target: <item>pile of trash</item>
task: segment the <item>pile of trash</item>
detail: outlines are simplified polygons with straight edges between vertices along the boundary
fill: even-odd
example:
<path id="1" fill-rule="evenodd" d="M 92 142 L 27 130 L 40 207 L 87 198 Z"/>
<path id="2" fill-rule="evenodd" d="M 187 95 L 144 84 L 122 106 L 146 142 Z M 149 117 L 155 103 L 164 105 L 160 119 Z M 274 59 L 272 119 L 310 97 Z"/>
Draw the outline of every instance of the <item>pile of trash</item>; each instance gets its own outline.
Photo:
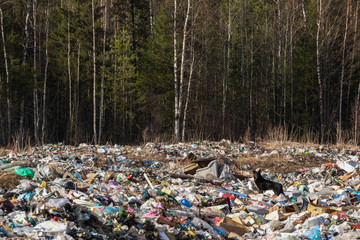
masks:
<path id="1" fill-rule="evenodd" d="M 0 155 L 0 237 L 23 239 L 196 239 L 351 239 L 360 238 L 360 173 L 359 151 L 351 151 L 324 146 L 314 147 L 289 147 L 268 150 L 258 146 L 253 142 L 246 144 L 238 144 L 225 140 L 219 142 L 202 142 L 171 144 L 160 144 L 148 143 L 143 146 L 98 146 L 83 144 L 76 146 L 68 146 L 61 143 L 31 148 L 27 151 L 16 153 L 9 150 Z M 318 166 L 300 168 L 291 172 L 270 171 L 264 164 L 261 173 L 264 178 L 283 185 L 284 193 L 278 196 L 271 190 L 261 192 L 254 182 L 252 171 L 259 167 L 259 162 L 270 156 L 284 156 L 288 161 L 284 167 L 292 165 L 299 156 L 310 156 L 319 160 Z M 251 155 L 253 162 L 240 161 Z"/>

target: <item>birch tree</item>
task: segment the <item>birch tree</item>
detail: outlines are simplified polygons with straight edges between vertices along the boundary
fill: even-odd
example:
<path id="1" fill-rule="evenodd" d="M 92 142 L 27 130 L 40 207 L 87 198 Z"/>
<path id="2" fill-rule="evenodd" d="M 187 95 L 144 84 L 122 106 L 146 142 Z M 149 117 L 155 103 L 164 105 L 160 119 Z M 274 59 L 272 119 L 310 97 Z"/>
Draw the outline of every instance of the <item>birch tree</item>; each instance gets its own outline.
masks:
<path id="1" fill-rule="evenodd" d="M 36 15 L 37 11 L 37 0 L 33 0 L 33 34 L 34 39 L 33 56 L 33 60 L 34 80 L 34 84 L 35 86 L 33 92 L 33 108 L 34 132 L 34 138 L 36 143 L 38 142 L 38 138 L 39 120 L 38 101 L 37 82 L 37 73 L 36 75 L 37 67 L 37 17 Z"/>
<path id="2" fill-rule="evenodd" d="M 26 37 L 24 48 L 24 52 L 22 61 L 21 65 L 24 66 L 26 63 L 27 52 L 29 44 L 30 39 L 29 38 L 28 24 L 29 20 L 30 13 L 31 7 L 30 0 L 27 0 L 26 4 L 27 8 L 26 13 L 25 25 L 24 29 Z M 19 136 L 18 145 L 19 143 L 22 148 L 23 126 L 24 119 L 25 109 L 24 111 L 25 99 L 23 95 L 22 97 L 20 109 L 20 115 L 19 132 Z"/>
<path id="3" fill-rule="evenodd" d="M 179 97 L 179 85 L 177 77 L 177 38 L 176 34 L 177 22 L 177 2 L 178 1 L 174 0 L 174 5 L 173 24 L 174 24 L 173 29 L 173 36 L 174 60 L 173 64 L 174 72 L 174 77 L 175 105 L 175 119 L 174 133 L 175 141 L 178 141 L 180 136 L 180 118 Z"/>
<path id="4" fill-rule="evenodd" d="M 282 121 L 283 114 L 282 105 L 283 105 L 282 102 L 283 101 L 282 90 L 283 81 L 282 76 L 282 28 L 281 9 L 280 0 L 277 0 L 277 10 L 278 34 L 278 68 L 279 88 L 279 118 L 280 116 L 279 123 L 283 122 Z"/>
<path id="5" fill-rule="evenodd" d="M 182 141 L 185 141 L 186 121 L 187 119 L 187 114 L 190 98 L 191 85 L 192 81 L 193 71 L 194 67 L 195 57 L 194 42 L 193 35 L 192 33 L 191 40 L 191 60 L 189 74 L 188 82 L 186 99 L 184 109 L 183 119 L 182 132 Z"/>
<path id="6" fill-rule="evenodd" d="M 67 29 L 67 63 L 68 77 L 69 99 L 69 123 L 69 139 L 71 142 L 72 132 L 73 117 L 72 114 L 72 88 L 71 69 L 71 56 L 70 54 L 71 50 L 70 41 L 71 43 L 70 28 L 70 20 L 71 4 L 70 0 L 68 2 L 68 10 Z"/>
<path id="7" fill-rule="evenodd" d="M 321 65 L 320 58 L 320 34 L 322 19 L 322 0 L 317 0 L 318 15 L 317 24 L 316 45 L 316 55 L 317 69 L 317 73 L 319 96 L 320 119 L 321 142 L 321 144 L 324 140 L 324 131 L 325 130 L 324 123 L 324 115 L 323 94 L 323 85 L 322 81 L 320 65 Z"/>
<path id="8" fill-rule="evenodd" d="M 94 0 L 92 0 L 92 31 L 93 55 L 93 129 L 94 133 L 93 138 L 94 143 L 97 144 L 97 139 L 96 120 L 96 58 L 95 33 L 95 11 Z"/>
<path id="9" fill-rule="evenodd" d="M 154 9 L 153 11 L 153 0 L 149 0 L 149 13 L 150 27 L 150 31 L 151 37 L 154 37 L 154 29 L 153 31 L 154 26 L 153 13 Z"/>
<path id="10" fill-rule="evenodd" d="M 358 144 L 358 130 L 359 120 L 360 100 L 360 82 L 359 80 L 358 86 L 357 95 L 355 99 L 355 105 L 354 110 L 355 108 L 354 131 L 354 138 L 355 144 Z M 353 47 L 351 63 L 350 76 L 350 81 L 352 80 L 352 76 L 353 72 L 354 62 L 356 50 L 355 46 L 357 43 L 357 29 L 358 23 L 357 25 L 358 20 L 359 0 L 356 1 L 355 16 L 354 33 L 354 37 L 353 41 L 354 47 Z M 350 86 L 348 89 L 349 92 L 350 88 Z"/>
<path id="11" fill-rule="evenodd" d="M 77 141 L 78 137 L 78 119 L 79 111 L 80 99 L 79 95 L 80 75 L 80 61 L 81 45 L 80 40 L 77 41 L 78 45 L 77 62 L 77 73 L 76 84 L 76 88 L 74 100 L 76 104 L 75 105 L 74 115 L 75 117 L 75 138 Z"/>
<path id="12" fill-rule="evenodd" d="M 223 138 L 225 134 L 226 114 L 226 103 L 228 87 L 229 71 L 230 67 L 230 50 L 231 30 L 231 7 L 230 0 L 228 0 L 228 16 L 227 29 L 227 33 L 226 46 L 224 47 L 226 51 L 226 57 L 224 56 L 225 61 L 224 62 L 224 68 L 223 89 L 222 114 L 222 134 Z"/>
<path id="13" fill-rule="evenodd" d="M 103 29 L 104 33 L 103 40 L 103 47 L 102 66 L 102 70 L 101 87 L 100 106 L 99 126 L 98 143 L 100 143 L 102 131 L 102 126 L 103 112 L 104 92 L 104 85 L 105 71 L 105 67 L 106 47 L 106 42 L 107 22 L 107 4 L 106 0 L 105 1 L 104 9 L 103 24 Z"/>
<path id="14" fill-rule="evenodd" d="M 50 9 L 49 0 L 47 2 L 46 16 L 45 37 L 45 66 L 44 75 L 43 90 L 42 119 L 42 143 L 44 144 L 45 139 L 46 117 L 46 103 L 47 83 L 48 68 L 49 58 L 48 50 L 49 40 L 49 13 Z"/>
<path id="15" fill-rule="evenodd" d="M 349 11 L 349 6 L 350 4 L 349 0 L 347 0 L 346 14 L 345 25 L 345 29 L 343 41 L 342 50 L 342 59 L 341 63 L 342 67 L 340 83 L 340 90 L 339 109 L 339 127 L 338 138 L 338 142 L 341 142 L 342 138 L 341 139 L 342 131 L 342 113 L 343 93 L 343 87 L 345 71 L 345 60 L 346 44 L 348 32 Z"/>

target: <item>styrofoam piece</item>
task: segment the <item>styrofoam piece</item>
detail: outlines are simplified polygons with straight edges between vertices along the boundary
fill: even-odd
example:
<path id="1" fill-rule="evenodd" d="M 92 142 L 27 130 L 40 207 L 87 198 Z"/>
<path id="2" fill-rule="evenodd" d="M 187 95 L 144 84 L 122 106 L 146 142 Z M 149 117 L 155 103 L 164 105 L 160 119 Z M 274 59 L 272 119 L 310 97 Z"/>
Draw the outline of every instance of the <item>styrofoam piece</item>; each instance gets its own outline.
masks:
<path id="1" fill-rule="evenodd" d="M 198 177 L 202 177 L 206 178 L 209 177 L 213 177 L 217 178 L 218 176 L 218 165 L 217 160 L 214 160 L 210 162 L 207 167 L 199 169 L 196 170 L 196 172 L 195 176 Z"/>
<path id="2" fill-rule="evenodd" d="M 349 173 L 354 171 L 359 165 L 360 164 L 354 161 L 350 160 L 348 161 L 337 161 L 337 165 L 342 169 Z"/>

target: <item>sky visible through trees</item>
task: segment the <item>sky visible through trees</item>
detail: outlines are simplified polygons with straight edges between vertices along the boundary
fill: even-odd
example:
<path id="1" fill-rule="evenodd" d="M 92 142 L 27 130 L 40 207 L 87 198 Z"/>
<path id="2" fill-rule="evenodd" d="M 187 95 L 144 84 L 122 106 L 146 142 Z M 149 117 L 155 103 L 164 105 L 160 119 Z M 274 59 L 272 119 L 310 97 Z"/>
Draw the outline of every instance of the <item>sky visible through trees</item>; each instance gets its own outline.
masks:
<path id="1" fill-rule="evenodd" d="M 17 144 L 36 144 L 60 141 L 70 145 L 84 142 L 99 144 L 110 143 L 127 144 L 148 141 L 188 141 L 194 139 L 230 139 L 235 141 L 247 137 L 253 139 L 268 137 L 280 129 L 294 139 L 328 143 L 344 142 L 355 144 L 360 143 L 360 97 L 359 0 L 163 0 L 43 0 L 0 0 L 1 31 L 0 44 L 0 145 Z"/>

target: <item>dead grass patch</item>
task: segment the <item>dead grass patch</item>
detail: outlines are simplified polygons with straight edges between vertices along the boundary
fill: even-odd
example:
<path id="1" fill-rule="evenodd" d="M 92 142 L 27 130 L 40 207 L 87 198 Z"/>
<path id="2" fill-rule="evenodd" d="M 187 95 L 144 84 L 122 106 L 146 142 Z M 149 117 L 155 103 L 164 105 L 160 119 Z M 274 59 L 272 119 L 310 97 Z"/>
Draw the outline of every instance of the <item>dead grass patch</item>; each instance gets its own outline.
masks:
<path id="1" fill-rule="evenodd" d="M 1 175 L 0 176 L 0 188 L 7 190 L 15 188 L 16 186 L 20 184 L 20 180 L 24 179 L 26 178 L 12 172 L 9 173 L 5 173 Z"/>

